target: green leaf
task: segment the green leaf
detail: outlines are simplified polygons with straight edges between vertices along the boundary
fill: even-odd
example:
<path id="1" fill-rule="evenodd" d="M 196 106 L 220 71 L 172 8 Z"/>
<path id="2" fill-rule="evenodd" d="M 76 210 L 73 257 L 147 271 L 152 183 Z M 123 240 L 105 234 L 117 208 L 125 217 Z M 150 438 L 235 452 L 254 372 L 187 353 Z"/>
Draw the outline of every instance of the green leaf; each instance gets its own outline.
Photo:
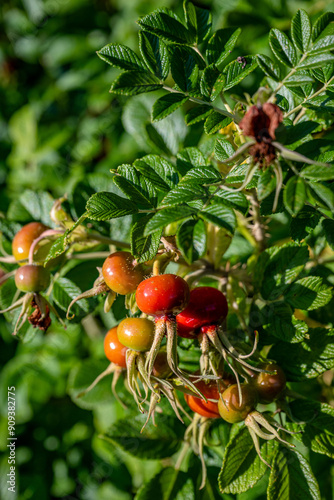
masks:
<path id="1" fill-rule="evenodd" d="M 307 245 L 298 245 L 294 243 L 288 243 L 277 247 L 273 247 L 263 252 L 259 259 L 255 269 L 255 273 L 258 277 L 266 275 L 261 287 L 261 293 L 263 298 L 269 300 L 275 300 L 281 295 L 298 276 L 303 269 L 309 257 L 309 253 Z"/>
<path id="2" fill-rule="evenodd" d="M 250 315 L 252 327 L 259 330 L 260 334 L 262 329 L 268 334 L 288 343 L 297 343 L 303 340 L 308 330 L 307 325 L 293 316 L 293 310 L 288 304 L 281 300 L 270 303 L 263 304 L 261 301 L 257 301 L 256 305 L 253 309 L 254 313 L 254 317 Z"/>
<path id="3" fill-rule="evenodd" d="M 124 71 L 112 84 L 110 90 L 111 93 L 123 95 L 135 95 L 139 94 L 153 91 L 161 89 L 162 85 L 157 77 L 150 73 L 134 71 Z"/>
<path id="4" fill-rule="evenodd" d="M 144 233 L 145 235 L 149 235 L 155 232 L 160 229 L 165 227 L 171 223 L 190 217 L 196 214 L 196 210 L 188 206 L 184 205 L 182 206 L 172 207 L 161 210 L 154 215 L 149 221 L 146 226 Z"/>
<path id="5" fill-rule="evenodd" d="M 277 29 L 271 29 L 269 36 L 269 43 L 272 50 L 275 56 L 280 62 L 289 67 L 294 67 L 298 62 L 296 51 L 293 45 L 289 39 L 286 34 Z"/>
<path id="6" fill-rule="evenodd" d="M 164 158 L 157 155 L 147 155 L 137 160 L 134 163 L 135 166 L 140 172 L 144 177 L 151 181 L 154 186 L 160 191 L 165 192 L 172 188 L 176 186 L 178 182 L 178 175 L 174 165 Z"/>
<path id="7" fill-rule="evenodd" d="M 310 56 L 312 56 L 327 52 L 334 49 L 334 37 L 333 35 L 329 35 L 319 39 L 319 40 L 314 43 L 310 51 L 309 52 Z"/>
<path id="8" fill-rule="evenodd" d="M 159 79 L 165 80 L 167 77 L 169 72 L 170 64 L 169 52 L 164 42 L 155 35 L 154 34 L 142 31 L 139 31 L 139 45 L 142 56 L 149 70 L 153 72 Z"/>
<path id="9" fill-rule="evenodd" d="M 161 229 L 146 236 L 144 234 L 145 227 L 152 216 L 148 216 L 142 218 L 138 221 L 133 224 L 131 232 L 131 252 L 133 256 L 137 259 L 138 263 L 146 262 L 154 258 L 157 253 L 159 246 L 162 233 Z"/>
<path id="10" fill-rule="evenodd" d="M 209 184 L 221 181 L 222 179 L 220 172 L 212 166 L 198 166 L 200 167 L 193 168 L 187 172 L 180 182 L 180 184 L 187 184 L 188 182 L 193 183 L 197 183 L 202 185 Z"/>
<path id="11" fill-rule="evenodd" d="M 183 223 L 179 228 L 176 236 L 177 246 L 181 250 L 184 257 L 186 261 L 190 264 L 203 256 L 205 252 L 206 248 L 206 231 L 204 222 L 201 220 L 196 220 L 192 219 Z"/>
<path id="12" fill-rule="evenodd" d="M 44 261 L 44 267 L 50 261 L 59 256 L 63 254 L 67 249 L 70 242 L 70 236 L 73 231 L 84 221 L 87 216 L 86 212 L 75 222 L 71 228 L 66 230 L 64 234 L 55 241 L 52 245 L 47 256 Z"/>
<path id="13" fill-rule="evenodd" d="M 206 166 L 206 161 L 202 152 L 198 148 L 194 147 L 188 147 L 179 152 L 177 156 L 177 168 L 183 177 L 187 172 L 195 167 L 199 167 Z"/>
<path id="14" fill-rule="evenodd" d="M 310 74 L 308 71 L 302 70 L 303 71 L 298 71 L 285 80 L 285 86 L 294 90 L 294 87 L 298 87 L 300 86 L 314 83 L 314 79 Z"/>
<path id="15" fill-rule="evenodd" d="M 313 70 L 312 69 L 312 73 L 316 79 L 323 83 L 327 83 L 331 77 L 333 73 L 334 69 L 334 63 L 330 63 L 324 66 L 322 65 L 319 69 Z"/>
<path id="16" fill-rule="evenodd" d="M 308 379 L 316 378 L 327 370 L 334 368 L 334 331 L 323 328 L 317 328 L 315 329 L 309 329 L 307 337 L 302 342 L 294 344 L 289 344 L 285 342 L 278 342 L 271 348 L 268 354 L 268 358 L 275 360 L 281 366 L 285 372 L 288 380 L 295 381 L 301 381 Z"/>
<path id="17" fill-rule="evenodd" d="M 330 247 L 334 250 L 334 222 L 333 220 L 325 219 L 322 222 L 322 226 L 324 230 L 327 242 Z"/>
<path id="18" fill-rule="evenodd" d="M 152 500 L 152 498 L 158 498 L 162 500 L 195 500 L 194 486 L 190 476 L 187 473 L 179 471 L 172 467 L 165 468 L 152 478 L 149 482 L 144 484 L 138 491 L 135 497 L 135 500 Z"/>
<path id="19" fill-rule="evenodd" d="M 234 233 L 236 226 L 236 216 L 234 210 L 229 207 L 227 207 L 220 203 L 215 202 L 209 205 L 197 214 L 205 220 L 212 223 L 217 226 L 223 228 L 227 229 L 230 233 Z"/>
<path id="20" fill-rule="evenodd" d="M 205 199 L 207 196 L 207 191 L 195 182 L 188 182 L 184 184 L 180 183 L 165 196 L 161 202 L 161 206 L 171 205 L 175 205 L 183 203 L 188 201 L 192 201 L 198 199 Z"/>
<path id="21" fill-rule="evenodd" d="M 310 234 L 317 225 L 320 219 L 320 215 L 313 207 L 305 206 L 298 215 L 297 217 L 291 220 L 290 229 L 291 236 L 293 240 L 299 243 Z"/>
<path id="22" fill-rule="evenodd" d="M 245 215 L 248 213 L 249 207 L 249 202 L 246 197 L 242 192 L 235 191 L 235 192 L 222 189 L 214 196 L 214 200 L 219 199 L 219 202 L 224 204 L 229 207 L 231 207 L 237 210 Z"/>
<path id="23" fill-rule="evenodd" d="M 314 24 L 312 31 L 312 40 L 314 41 L 318 39 L 321 35 L 325 34 L 323 33 L 334 20 L 334 13 L 330 12 L 326 12 L 318 18 Z"/>
<path id="24" fill-rule="evenodd" d="M 156 11 L 141 18 L 138 21 L 139 26 L 146 31 L 155 35 L 162 39 L 173 43 L 182 44 L 194 44 L 194 35 L 183 25 L 178 17 L 169 9 L 157 9 Z"/>
<path id="25" fill-rule="evenodd" d="M 35 191 L 31 190 L 26 190 L 20 195 L 19 199 L 20 203 L 31 217 L 32 220 L 37 220 L 42 222 L 47 225 L 51 225 L 50 213 L 54 200 L 50 194 L 44 191 L 39 190 Z"/>
<path id="26" fill-rule="evenodd" d="M 285 206 L 289 213 L 294 217 L 298 214 L 303 207 L 305 203 L 306 199 L 306 192 L 305 183 L 301 177 L 293 176 L 295 177 L 290 178 L 286 185 L 283 196 Z"/>
<path id="27" fill-rule="evenodd" d="M 320 68 L 325 66 L 334 61 L 334 55 L 329 53 L 323 53 L 325 54 L 320 54 L 316 56 L 311 56 L 307 57 L 304 61 L 299 64 L 299 68 L 302 69 L 311 69 Z"/>
<path id="28" fill-rule="evenodd" d="M 327 180 L 334 180 L 334 165 L 329 165 L 328 167 L 311 165 L 312 166 L 308 166 L 301 170 L 300 175 L 308 179 L 317 181 L 318 180 L 326 181 Z"/>
<path id="29" fill-rule="evenodd" d="M 241 28 L 226 28 L 224 29 L 220 29 L 215 32 L 210 39 L 207 46 L 206 55 L 209 64 L 213 63 L 218 66 L 229 56 L 233 49 L 241 32 Z"/>
<path id="30" fill-rule="evenodd" d="M 82 293 L 82 291 L 77 285 L 67 278 L 61 277 L 56 279 L 53 285 L 52 292 L 52 296 L 54 301 L 58 307 L 66 312 L 72 300 Z M 88 314 L 89 310 L 89 305 L 87 299 L 83 299 L 75 303 L 73 307 L 75 315 L 79 315 Z"/>
<path id="31" fill-rule="evenodd" d="M 117 172 L 129 182 L 133 186 L 140 192 L 143 197 L 151 203 L 151 205 L 156 205 L 157 200 L 156 198 L 157 192 L 151 183 L 141 175 L 139 173 L 133 165 L 128 165 L 124 164 L 117 167 Z"/>
<path id="32" fill-rule="evenodd" d="M 186 102 L 187 102 L 189 98 L 183 94 L 179 93 L 170 93 L 158 99 L 154 104 L 152 110 L 152 120 L 153 122 L 161 120 L 172 113 Z"/>
<path id="33" fill-rule="evenodd" d="M 266 170 L 261 172 L 258 179 L 258 183 L 257 187 L 258 191 L 258 197 L 261 202 L 264 199 L 272 193 L 276 186 L 276 176 L 272 169 L 268 169 Z"/>
<path id="34" fill-rule="evenodd" d="M 141 430 L 148 415 L 141 415 L 135 414 L 130 418 L 128 414 L 124 420 L 117 420 L 116 422 L 102 438 L 108 441 L 137 458 L 146 459 L 160 459 L 172 456 L 179 448 L 182 442 L 183 425 L 175 418 L 164 415 L 156 414 L 156 427 L 150 419 L 142 433 Z"/>
<path id="35" fill-rule="evenodd" d="M 109 220 L 113 218 L 121 217 L 137 213 L 138 211 L 136 204 L 113 193 L 105 192 L 95 193 L 87 202 L 86 207 L 89 218 L 96 220 Z"/>
<path id="36" fill-rule="evenodd" d="M 280 447 L 276 454 L 275 454 L 269 479 L 269 484 L 267 492 L 268 500 L 321 500 L 321 497 L 318 484 L 313 474 L 310 466 L 303 456 L 298 451 L 292 451 L 289 447 Z"/>
<path id="37" fill-rule="evenodd" d="M 279 66 L 274 62 L 273 62 L 271 58 L 265 55 L 260 54 L 256 56 L 257 58 L 258 64 L 264 73 L 271 78 L 276 81 L 280 81 L 281 76 L 281 72 Z"/>
<path id="38" fill-rule="evenodd" d="M 111 65 L 121 69 L 127 70 L 142 71 L 146 71 L 146 68 L 144 64 L 134 51 L 128 47 L 121 44 L 112 43 L 105 46 L 97 52 L 97 55 L 104 61 Z"/>
<path id="39" fill-rule="evenodd" d="M 255 485 L 267 470 L 267 466 L 260 459 L 254 447 L 253 441 L 247 427 L 242 427 L 231 439 L 226 447 L 221 471 L 219 475 L 218 482 L 221 493 L 226 493 L 235 494 L 247 491 Z M 261 454 L 264 460 L 271 462 L 274 454 L 278 446 L 277 442 L 273 441 L 265 441 L 261 447 Z"/>
<path id="40" fill-rule="evenodd" d="M 291 33 L 292 39 L 294 43 L 297 48 L 302 54 L 306 52 L 309 46 L 310 41 L 311 37 L 311 31 L 312 29 L 311 22 L 307 13 L 303 9 L 299 9 L 293 18 L 291 24 Z"/>
<path id="41" fill-rule="evenodd" d="M 175 82 L 181 91 L 186 92 L 190 92 L 195 90 L 198 82 L 199 76 L 199 68 L 196 61 L 195 57 L 188 51 L 181 47 L 176 47 L 173 53 L 171 63 L 171 68 L 172 76 Z"/>
<path id="42" fill-rule="evenodd" d="M 114 175 L 113 180 L 114 184 L 133 202 L 139 206 L 137 207 L 143 209 L 148 208 L 152 208 L 154 205 L 130 182 L 125 178 L 119 175 L 120 176 Z"/>
<path id="43" fill-rule="evenodd" d="M 218 97 L 222 90 L 224 86 L 225 82 L 225 75 L 218 70 L 215 65 L 207 66 L 203 72 L 200 84 L 201 90 L 204 96 L 210 99 L 210 101 L 214 101 Z"/>
<path id="44" fill-rule="evenodd" d="M 295 419 L 300 420 L 301 423 L 288 423 L 288 430 L 297 431 L 294 437 L 303 443 L 309 449 L 317 453 L 323 454 L 334 459 L 334 408 L 327 404 L 314 401 L 299 400 L 293 401 L 289 404 L 290 410 Z"/>
<path id="45" fill-rule="evenodd" d="M 204 127 L 205 133 L 210 135 L 215 133 L 222 128 L 226 127 L 228 125 L 232 122 L 232 119 L 228 117 L 224 117 L 222 112 L 213 111 L 207 118 L 205 122 Z"/>
<path id="46" fill-rule="evenodd" d="M 285 295 L 285 300 L 291 304 L 295 308 L 306 310 L 312 310 L 324 306 L 329 303 L 333 296 L 332 288 L 322 284 L 322 278 L 317 276 L 308 276 L 293 283 Z"/>
<path id="47" fill-rule="evenodd" d="M 232 145 L 228 140 L 224 139 L 217 139 L 215 143 L 215 145 L 214 154 L 218 161 L 224 162 L 229 158 L 235 153 L 235 151 Z"/>
<path id="48" fill-rule="evenodd" d="M 334 212 L 334 194 L 332 190 L 328 187 L 323 184 L 314 182 L 308 182 L 308 192 L 312 195 L 315 200 L 316 204 L 319 200 L 320 204 L 326 206 L 332 212 Z"/>
<path id="49" fill-rule="evenodd" d="M 224 87 L 224 91 L 228 90 L 239 83 L 247 76 L 253 71 L 255 70 L 258 64 L 256 56 L 245 56 L 242 61 L 238 62 L 237 60 L 230 63 L 224 68 L 223 73 L 226 77 L 226 81 Z"/>
<path id="50" fill-rule="evenodd" d="M 185 116 L 185 121 L 188 126 L 192 125 L 201 121 L 205 120 L 209 114 L 211 114 L 212 110 L 210 106 L 206 105 L 199 105 L 201 106 L 196 106 L 190 109 Z"/>
<path id="51" fill-rule="evenodd" d="M 196 6 L 187 0 L 185 0 L 183 5 L 184 9 L 186 23 L 189 30 L 192 34 L 194 38 L 194 42 L 196 45 L 200 44 L 207 39 L 210 34 L 211 29 L 212 25 L 212 18 L 210 10 L 206 9 L 200 8 Z"/>
<path id="52" fill-rule="evenodd" d="M 93 409 L 100 405 L 110 404 L 113 400 L 113 396 L 110 389 L 111 377 L 105 377 L 90 391 L 82 397 L 76 397 L 91 385 L 90 384 L 107 368 L 110 363 L 106 360 L 86 359 L 77 363 L 70 372 L 68 382 L 68 392 L 73 402 L 79 407 L 92 410 Z M 81 301 L 77 302 L 80 304 Z"/>

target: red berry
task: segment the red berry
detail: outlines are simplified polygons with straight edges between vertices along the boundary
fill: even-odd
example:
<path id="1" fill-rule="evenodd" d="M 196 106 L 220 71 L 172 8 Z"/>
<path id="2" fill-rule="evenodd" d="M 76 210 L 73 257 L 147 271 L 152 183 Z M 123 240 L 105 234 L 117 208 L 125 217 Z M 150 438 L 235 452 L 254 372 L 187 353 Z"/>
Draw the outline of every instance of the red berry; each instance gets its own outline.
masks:
<path id="1" fill-rule="evenodd" d="M 141 282 L 137 289 L 136 296 L 137 304 L 140 310 L 146 314 L 159 317 L 160 316 L 180 313 L 186 306 L 189 299 L 189 287 L 185 280 L 179 276 L 172 274 L 162 274 L 147 279 Z"/>
<path id="2" fill-rule="evenodd" d="M 136 351 L 144 352 L 149 350 L 153 342 L 155 330 L 155 326 L 153 322 L 148 319 L 144 318 L 126 318 L 118 325 L 117 330 L 117 335 L 120 343 L 127 347 Z"/>
<path id="3" fill-rule="evenodd" d="M 134 258 L 130 252 L 120 251 L 112 254 L 107 257 L 103 264 L 102 273 L 105 283 L 110 289 L 119 294 L 124 295 L 134 292 L 139 284 L 144 279 L 144 273 L 141 266 L 136 266 L 133 264 Z"/>
<path id="4" fill-rule="evenodd" d="M 207 401 L 207 402 L 203 399 L 191 395 L 185 394 L 185 399 L 189 407 L 195 412 L 202 416 L 210 418 L 219 418 L 220 416 L 218 406 L 218 402 Z M 214 399 L 219 400 L 220 397 L 218 387 L 216 381 L 212 381 L 206 382 L 202 379 L 194 384 L 207 399 Z M 235 382 L 234 377 L 229 374 L 225 374 L 224 378 L 219 381 L 220 386 L 220 390 L 222 391 Z"/>
<path id="5" fill-rule="evenodd" d="M 281 367 L 280 368 L 277 364 L 269 363 L 258 366 L 261 368 L 268 371 L 276 371 L 276 374 L 260 373 L 257 374 L 254 380 L 255 385 L 259 398 L 259 402 L 264 404 L 268 404 L 274 401 L 282 393 L 286 386 L 286 378 L 284 373 Z"/>
<path id="6" fill-rule="evenodd" d="M 109 330 L 106 335 L 104 339 L 104 351 L 106 356 L 108 360 L 121 367 L 126 369 L 126 355 L 127 349 L 119 340 L 117 334 L 117 326 Z"/>
<path id="7" fill-rule="evenodd" d="M 235 423 L 243 421 L 247 416 L 256 406 L 258 398 L 255 388 L 248 384 L 241 384 L 242 402 L 240 406 L 239 392 L 237 384 L 233 384 L 224 391 L 222 395 L 222 399 L 219 400 L 218 405 L 220 416 L 226 421 L 230 423 Z"/>
<path id="8" fill-rule="evenodd" d="M 41 234 L 49 228 L 43 224 L 39 222 L 32 222 L 22 227 L 15 236 L 12 242 L 12 253 L 16 260 L 20 260 L 27 259 L 29 255 L 29 251 L 32 244 L 34 240 L 38 238 Z"/>
<path id="9" fill-rule="evenodd" d="M 49 271 L 42 266 L 37 265 L 33 264 L 29 264 L 24 266 L 17 269 L 15 276 L 15 282 L 16 286 L 20 291 L 27 292 L 39 292 L 45 290 L 48 286 L 50 282 L 50 275 Z"/>
<path id="10" fill-rule="evenodd" d="M 178 332 L 180 336 L 185 336 L 181 334 L 182 330 L 185 331 L 197 330 L 203 326 L 219 323 L 226 318 L 228 310 L 227 302 L 224 294 L 215 288 L 211 287 L 197 287 L 190 292 L 190 299 L 188 305 L 182 312 L 178 314 L 176 318 L 178 326 Z"/>

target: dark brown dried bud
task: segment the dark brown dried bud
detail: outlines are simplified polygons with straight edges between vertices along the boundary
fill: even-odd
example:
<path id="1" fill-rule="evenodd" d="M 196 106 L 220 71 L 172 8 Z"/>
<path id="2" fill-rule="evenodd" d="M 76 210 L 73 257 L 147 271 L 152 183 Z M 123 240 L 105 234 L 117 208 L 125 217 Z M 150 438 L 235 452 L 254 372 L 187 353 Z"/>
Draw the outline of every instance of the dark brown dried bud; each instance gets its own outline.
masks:
<path id="1" fill-rule="evenodd" d="M 251 106 L 239 124 L 239 127 L 243 130 L 245 135 L 255 138 L 258 142 L 275 139 L 275 131 L 280 123 L 283 119 L 283 113 L 277 105 L 270 103 L 266 103 L 262 106 Z"/>
<path id="2" fill-rule="evenodd" d="M 267 166 L 271 164 L 276 158 L 276 151 L 271 141 L 276 138 L 275 131 L 284 118 L 281 110 L 277 105 L 267 102 L 262 106 L 251 106 L 239 124 L 240 129 L 242 129 L 245 135 L 254 138 L 256 142 L 249 150 L 250 154 L 261 167 L 264 163 Z"/>
<path id="3" fill-rule="evenodd" d="M 36 328 L 36 327 L 46 332 L 49 327 L 51 324 L 51 320 L 49 312 L 49 308 L 46 304 L 45 307 L 45 311 L 44 316 L 42 313 L 40 309 L 36 303 L 34 299 L 33 299 L 31 303 L 31 305 L 34 309 L 34 310 L 30 316 L 29 315 L 28 320 L 32 325 L 32 326 Z"/>

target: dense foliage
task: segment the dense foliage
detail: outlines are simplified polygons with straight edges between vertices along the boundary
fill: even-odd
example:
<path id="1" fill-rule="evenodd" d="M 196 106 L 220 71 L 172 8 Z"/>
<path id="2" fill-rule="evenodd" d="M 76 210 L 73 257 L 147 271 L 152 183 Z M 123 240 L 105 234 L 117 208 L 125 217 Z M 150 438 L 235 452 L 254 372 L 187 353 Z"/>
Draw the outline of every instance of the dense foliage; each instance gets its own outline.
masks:
<path id="1" fill-rule="evenodd" d="M 16 387 L 17 498 L 148 499 L 155 497 L 186 499 L 331 499 L 333 495 L 334 420 L 333 397 L 334 343 L 333 291 L 334 275 L 334 150 L 333 145 L 334 13 L 319 11 L 315 2 L 261 2 L 261 10 L 252 2 L 177 2 L 70 3 L 4 3 L 0 95 L 2 99 L 0 147 L 6 162 L 0 165 L 0 256 L 1 358 L 1 478 L 8 474 L 7 431 L 7 388 Z M 1 498 L 14 498 L 2 479 Z"/>

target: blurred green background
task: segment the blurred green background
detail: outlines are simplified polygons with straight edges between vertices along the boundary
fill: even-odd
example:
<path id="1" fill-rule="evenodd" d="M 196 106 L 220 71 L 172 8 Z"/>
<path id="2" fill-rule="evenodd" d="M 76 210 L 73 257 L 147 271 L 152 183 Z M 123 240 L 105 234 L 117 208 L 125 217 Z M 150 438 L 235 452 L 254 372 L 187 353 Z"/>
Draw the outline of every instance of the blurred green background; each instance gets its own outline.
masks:
<path id="1" fill-rule="evenodd" d="M 183 2 L 170 0 L 34 0 L 12 1 L 1 0 L 0 55 L 0 213 L 7 213 L 9 218 L 24 223 L 32 219 L 25 210 L 23 194 L 24 189 L 48 191 L 54 198 L 72 190 L 91 173 L 101 173 L 101 185 L 109 170 L 122 163 L 128 163 L 152 149 L 152 144 L 142 132 L 140 119 L 149 120 L 150 96 L 129 99 L 113 96 L 107 91 L 118 70 L 109 67 L 96 56 L 95 51 L 113 41 L 125 44 L 138 51 L 136 19 L 161 6 L 169 7 L 181 14 Z M 55 323 L 45 337 L 37 331 L 30 343 L 21 344 L 11 337 L 11 327 L 0 317 L 0 356 L 1 364 L 0 409 L 1 413 L 0 434 L 0 495 L 2 499 L 45 499 L 122 500 L 131 499 L 140 485 L 162 467 L 158 461 L 139 461 L 116 450 L 111 451 L 98 437 L 124 410 L 112 402 L 89 411 L 73 404 L 66 390 L 69 373 L 79 360 L 93 357 L 103 360 L 102 338 L 108 326 L 86 319 L 83 323 L 70 326 L 66 332 Z M 271 27 L 288 30 L 292 16 L 298 8 L 304 8 L 313 18 L 326 10 L 334 10 L 334 2 L 326 1 L 252 0 L 210 0 L 194 3 L 213 10 L 214 28 L 239 25 L 244 29 L 237 48 L 238 56 L 253 53 L 268 53 L 267 35 Z M 17 457 L 17 494 L 7 491 L 7 388 L 14 385 L 16 389 Z M 190 146 L 192 140 L 182 121 L 175 114 L 175 142 L 170 149 L 177 148 L 179 137 Z M 249 500 L 265 498 L 265 486 L 239 497 Z M 132 99 L 141 101 L 143 117 L 138 117 Z M 314 469 L 321 484 L 321 456 Z"/>

